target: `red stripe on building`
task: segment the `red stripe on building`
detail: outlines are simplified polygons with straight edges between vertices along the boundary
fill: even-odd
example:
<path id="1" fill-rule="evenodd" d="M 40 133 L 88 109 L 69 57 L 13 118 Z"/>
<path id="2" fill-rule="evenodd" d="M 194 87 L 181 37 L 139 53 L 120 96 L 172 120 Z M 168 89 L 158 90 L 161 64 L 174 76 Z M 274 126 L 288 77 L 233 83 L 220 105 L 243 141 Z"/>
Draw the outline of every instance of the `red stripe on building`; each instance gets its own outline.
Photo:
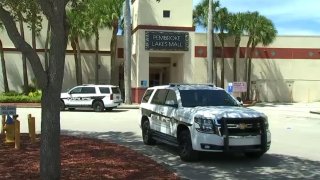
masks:
<path id="1" fill-rule="evenodd" d="M 259 48 L 255 48 L 253 55 L 254 60 L 255 59 L 316 59 L 320 60 L 320 49 L 310 48 L 269 48 L 257 47 Z M 198 53 L 200 52 L 204 52 L 205 49 L 206 51 L 206 46 L 195 46 L 195 57 L 200 57 L 204 58 L 208 56 L 207 55 L 201 54 Z M 225 47 L 224 50 L 224 58 L 233 58 L 234 51 L 234 47 Z M 245 58 L 245 54 L 246 48 L 242 46 L 239 50 L 239 58 Z M 215 50 L 215 54 L 217 58 L 221 58 L 222 57 L 221 52 L 221 47 L 216 47 Z"/>

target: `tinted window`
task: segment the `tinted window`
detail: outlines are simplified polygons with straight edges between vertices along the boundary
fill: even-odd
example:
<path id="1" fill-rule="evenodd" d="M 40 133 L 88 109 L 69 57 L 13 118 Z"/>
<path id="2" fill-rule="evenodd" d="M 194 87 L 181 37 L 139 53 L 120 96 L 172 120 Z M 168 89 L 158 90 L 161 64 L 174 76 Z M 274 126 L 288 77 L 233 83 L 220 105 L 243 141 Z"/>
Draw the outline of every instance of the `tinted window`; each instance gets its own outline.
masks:
<path id="1" fill-rule="evenodd" d="M 81 91 L 83 94 L 94 94 L 95 92 L 95 87 L 83 87 Z"/>
<path id="2" fill-rule="evenodd" d="M 109 94 L 110 93 L 110 89 L 107 87 L 99 87 L 100 92 L 104 94 Z"/>
<path id="3" fill-rule="evenodd" d="M 112 88 L 112 93 L 115 94 L 120 94 L 120 89 L 117 87 L 112 87 L 111 90 Z"/>
<path id="4" fill-rule="evenodd" d="M 157 104 L 161 105 L 164 104 L 164 103 L 168 90 L 162 89 L 159 90 L 158 89 L 153 97 L 152 101 L 150 102 L 153 104 Z"/>
<path id="5" fill-rule="evenodd" d="M 81 91 L 82 87 L 76 87 L 78 88 L 74 88 L 74 89 L 70 91 L 70 94 L 74 94 L 81 93 Z"/>
<path id="6" fill-rule="evenodd" d="M 177 104 L 178 104 L 177 101 L 176 94 L 173 90 L 169 90 L 166 98 L 165 104 L 169 103 L 173 102 L 171 103 Z M 169 104 L 171 105 L 173 104 Z"/>
<path id="7" fill-rule="evenodd" d="M 181 96 L 182 106 L 187 107 L 206 106 L 238 106 L 238 105 L 234 99 L 227 93 L 223 90 L 181 90 L 180 93 Z"/>
<path id="8" fill-rule="evenodd" d="M 142 99 L 142 103 L 147 103 L 149 100 L 153 92 L 153 90 L 151 89 L 149 90 L 147 90 L 144 95 Z"/>

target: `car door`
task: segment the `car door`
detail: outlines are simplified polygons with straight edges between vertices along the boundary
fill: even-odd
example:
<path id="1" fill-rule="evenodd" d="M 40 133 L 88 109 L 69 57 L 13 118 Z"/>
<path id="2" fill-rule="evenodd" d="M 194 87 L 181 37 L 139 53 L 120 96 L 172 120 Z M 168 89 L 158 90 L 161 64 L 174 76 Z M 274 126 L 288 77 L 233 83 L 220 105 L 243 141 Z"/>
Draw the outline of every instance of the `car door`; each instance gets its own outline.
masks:
<path id="1" fill-rule="evenodd" d="M 81 95 L 80 100 L 78 106 L 87 107 L 91 107 L 92 103 L 93 100 L 96 95 L 96 88 L 94 87 L 83 87 L 81 91 Z"/>
<path id="2" fill-rule="evenodd" d="M 81 93 L 82 87 L 76 87 L 72 89 L 68 92 L 69 96 L 65 102 L 65 105 L 70 106 L 77 106 L 79 97 Z"/>
<path id="3" fill-rule="evenodd" d="M 178 121 L 176 117 L 176 111 L 178 107 L 177 97 L 175 91 L 173 90 L 168 90 L 168 92 L 164 103 L 163 114 L 164 115 L 163 122 L 165 125 L 165 133 L 168 135 L 172 136 L 176 136 Z"/>
<path id="4" fill-rule="evenodd" d="M 164 104 L 165 100 L 168 90 L 164 89 L 157 89 L 152 99 L 150 104 L 150 108 L 152 112 L 151 116 L 151 120 L 150 125 L 151 129 L 155 130 L 159 132 L 166 132 L 166 125 L 163 121 L 164 108 Z"/>

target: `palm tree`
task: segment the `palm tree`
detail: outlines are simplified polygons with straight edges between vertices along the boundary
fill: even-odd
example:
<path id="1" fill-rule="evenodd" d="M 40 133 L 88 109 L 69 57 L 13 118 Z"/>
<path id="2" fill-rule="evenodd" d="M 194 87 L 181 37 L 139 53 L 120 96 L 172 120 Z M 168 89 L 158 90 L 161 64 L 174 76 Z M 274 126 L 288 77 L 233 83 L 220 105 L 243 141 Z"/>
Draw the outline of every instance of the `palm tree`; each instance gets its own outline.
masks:
<path id="1" fill-rule="evenodd" d="M 84 1 L 81 2 L 77 4 L 67 11 L 67 15 L 69 23 L 69 39 L 71 42 L 71 46 L 73 50 L 75 63 L 76 75 L 76 81 L 77 85 L 83 84 L 82 83 L 82 69 L 81 56 L 81 52 L 79 40 L 83 37 L 88 38 L 92 33 L 92 29 L 90 25 L 90 20 L 87 13 L 88 9 Z"/>
<path id="2" fill-rule="evenodd" d="M 107 23 L 109 18 L 108 16 L 109 0 L 95 0 L 93 1 L 89 0 L 88 2 L 87 0 L 88 10 L 88 16 L 91 21 L 92 32 L 94 33 L 95 39 L 95 83 L 99 85 L 99 71 L 100 67 L 99 62 L 99 29 L 107 26 Z"/>
<path id="3" fill-rule="evenodd" d="M 227 35 L 226 31 L 228 31 L 228 27 L 229 15 L 227 8 L 222 8 L 218 10 L 216 18 L 216 27 L 215 27 L 218 32 L 218 36 L 221 43 L 221 87 L 224 88 L 224 72 L 225 66 L 224 57 L 224 53 L 225 39 Z"/>
<path id="4" fill-rule="evenodd" d="M 209 0 L 203 0 L 197 5 L 196 5 L 194 10 L 193 11 L 193 22 L 195 26 L 201 26 L 206 28 L 208 27 L 208 23 L 207 18 L 208 20 L 208 14 Z M 213 35 L 211 40 L 212 42 L 212 52 L 214 64 L 214 72 L 213 72 L 215 79 L 215 84 L 217 84 L 217 63 L 215 55 L 215 42 L 214 40 L 215 38 Z M 215 1 L 213 4 L 212 9 L 213 21 L 212 23 L 214 28 L 216 27 L 215 18 L 216 18 L 216 14 L 220 5 L 219 1 Z M 214 32 L 212 32 L 213 34 L 214 35 Z"/>
<path id="5" fill-rule="evenodd" d="M 116 70 L 115 63 L 116 61 L 117 35 L 119 28 L 121 20 L 121 18 L 123 10 L 123 6 L 124 0 L 110 0 L 108 1 L 109 5 L 107 6 L 108 8 L 108 14 L 107 27 L 110 29 L 112 29 L 112 35 L 110 44 L 111 52 L 111 75 L 110 80 L 111 78 L 111 83 L 114 83 L 115 79 L 115 68 Z"/>
<path id="6" fill-rule="evenodd" d="M 230 16 L 230 18 L 228 24 L 228 31 L 229 35 L 233 38 L 234 43 L 233 62 L 233 81 L 236 82 L 237 80 L 237 65 L 238 53 L 240 45 L 242 35 L 244 34 L 246 20 L 245 22 L 245 14 L 243 13 L 235 13 L 237 14 L 232 13 Z"/>
<path id="7" fill-rule="evenodd" d="M 260 15 L 256 12 L 254 13 L 253 13 L 251 17 L 248 25 L 246 30 L 248 34 L 249 38 L 247 46 L 247 51 L 246 51 L 248 61 L 247 82 L 247 95 L 246 99 L 250 101 L 250 95 L 251 77 L 252 57 L 254 53 L 256 46 L 260 43 L 264 46 L 266 46 L 272 43 L 276 37 L 277 31 L 274 26 L 273 22 L 264 16 Z"/>

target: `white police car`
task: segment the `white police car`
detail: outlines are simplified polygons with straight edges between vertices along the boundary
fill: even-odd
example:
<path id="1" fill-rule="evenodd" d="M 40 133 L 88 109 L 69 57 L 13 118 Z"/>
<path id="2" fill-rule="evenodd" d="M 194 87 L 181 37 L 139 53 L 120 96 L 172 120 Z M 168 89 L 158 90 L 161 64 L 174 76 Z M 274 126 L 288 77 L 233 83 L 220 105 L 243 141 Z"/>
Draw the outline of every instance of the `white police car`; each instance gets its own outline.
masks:
<path id="1" fill-rule="evenodd" d="M 63 110 L 67 107 L 70 111 L 76 108 L 93 108 L 94 110 L 95 111 L 100 112 L 106 110 L 112 110 L 112 109 L 117 107 L 118 106 L 122 103 L 122 99 L 120 90 L 118 86 L 108 85 L 81 85 L 73 88 L 66 93 L 61 93 L 61 98 L 60 96 L 61 102 L 60 109 Z"/>
<path id="2" fill-rule="evenodd" d="M 213 152 L 241 152 L 249 157 L 258 158 L 264 154 L 270 148 L 271 140 L 271 135 L 269 130 L 267 117 L 263 113 L 241 106 L 243 105 L 223 89 L 212 86 L 214 85 L 180 84 L 171 84 L 169 85 L 152 87 L 147 89 L 142 99 L 140 107 L 141 112 L 139 120 L 139 124 L 142 130 L 143 142 L 148 145 L 153 145 L 158 141 L 179 147 L 179 154 L 181 159 L 187 161 L 196 160 L 200 151 Z"/>

